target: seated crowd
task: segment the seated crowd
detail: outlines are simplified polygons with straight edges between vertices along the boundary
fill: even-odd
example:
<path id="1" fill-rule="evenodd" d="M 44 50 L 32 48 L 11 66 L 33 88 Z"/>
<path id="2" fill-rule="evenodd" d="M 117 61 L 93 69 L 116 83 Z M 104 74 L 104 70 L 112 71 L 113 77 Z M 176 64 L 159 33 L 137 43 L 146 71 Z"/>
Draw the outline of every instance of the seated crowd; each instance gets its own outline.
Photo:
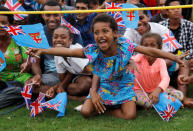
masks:
<path id="1" fill-rule="evenodd" d="M 40 23 L 44 24 L 44 31 L 48 41 L 49 46 L 54 50 L 52 52 L 41 50 L 40 59 L 32 55 L 30 62 L 26 63 L 29 58 L 26 52 L 27 48 L 18 46 L 5 30 L 1 28 L 0 33 L 0 49 L 4 54 L 6 61 L 6 68 L 0 72 L 0 109 L 21 102 L 23 98 L 20 93 L 22 87 L 26 84 L 34 83 L 32 92 L 34 97 L 41 92 L 45 93 L 48 99 L 53 98 L 59 93 L 63 92 L 67 92 L 68 98 L 74 100 L 85 101 L 80 112 L 86 117 L 94 115 L 97 113 L 102 113 L 106 110 L 110 109 L 112 115 L 126 119 L 132 119 L 136 117 L 135 104 L 149 109 L 153 103 L 159 102 L 159 94 L 164 91 L 169 94 L 179 99 L 186 107 L 193 107 L 193 100 L 192 96 L 188 96 L 188 86 L 193 83 L 193 25 L 191 17 L 191 9 L 168 9 L 157 11 L 138 11 L 139 15 L 138 27 L 136 29 L 126 28 L 120 35 L 118 29 L 110 21 L 111 19 L 106 15 L 99 13 L 56 14 L 28 15 L 23 21 L 14 20 L 13 15 L 7 14 L 0 14 L 0 25 L 26 25 Z M 115 61 L 114 56 L 127 47 L 122 47 L 118 50 L 120 39 L 126 38 L 135 44 L 132 50 L 140 53 L 135 53 L 131 56 L 133 52 L 128 55 L 128 63 L 124 64 L 131 67 L 134 66 L 140 71 L 134 71 L 135 78 L 140 82 L 145 91 L 149 96 L 152 102 L 148 100 L 135 80 L 133 80 L 132 89 L 128 90 L 124 88 L 124 91 L 128 91 L 128 99 L 121 99 L 115 107 L 104 106 L 106 101 L 103 102 L 103 96 L 97 95 L 96 91 L 100 89 L 101 93 L 108 92 L 105 87 L 113 86 L 117 83 L 108 81 L 116 81 L 113 77 L 117 75 L 115 71 L 124 69 L 117 69 L 116 62 L 121 64 L 121 58 Z M 139 7 L 154 6 L 177 6 L 183 4 L 192 4 L 190 0 L 185 1 L 181 0 L 156 0 L 157 4 L 149 0 L 149 4 L 142 0 L 50 0 L 34 0 L 30 3 L 24 0 L 23 7 L 27 10 L 55 11 L 72 10 L 105 9 L 105 2 L 127 3 L 134 4 Z M 175 52 L 168 51 L 162 41 L 162 34 L 172 31 L 176 39 L 183 47 Z M 61 17 L 67 21 L 81 33 L 78 34 L 72 33 L 68 27 L 61 25 Z M 119 95 L 122 89 L 113 90 L 109 89 L 114 96 Z M 182 53 L 184 64 L 178 57 L 174 59 L 178 51 Z M 5 6 L 1 2 L 0 11 L 10 11 Z M 97 50 L 91 49 L 90 44 L 98 45 Z M 73 49 L 72 53 L 67 50 L 68 54 L 61 50 L 64 49 Z M 96 58 L 101 57 L 91 67 L 90 63 L 97 59 Z M 110 63 L 106 65 L 102 65 L 106 59 Z M 113 73 L 108 76 L 113 78 L 105 79 L 108 73 Z M 101 70 L 104 74 L 99 74 L 97 70 Z M 156 54 L 150 53 L 154 51 L 160 53 Z M 183 55 L 188 51 L 189 55 Z M 126 111 L 127 107 L 131 110 Z M 146 51 L 150 51 L 149 55 Z M 120 99 L 116 97 L 112 99 Z M 117 51 L 111 52 L 115 49 Z M 75 58 L 76 56 L 81 58 Z M 111 68 L 112 64 L 114 68 Z M 133 62 L 136 64 L 131 64 Z"/>

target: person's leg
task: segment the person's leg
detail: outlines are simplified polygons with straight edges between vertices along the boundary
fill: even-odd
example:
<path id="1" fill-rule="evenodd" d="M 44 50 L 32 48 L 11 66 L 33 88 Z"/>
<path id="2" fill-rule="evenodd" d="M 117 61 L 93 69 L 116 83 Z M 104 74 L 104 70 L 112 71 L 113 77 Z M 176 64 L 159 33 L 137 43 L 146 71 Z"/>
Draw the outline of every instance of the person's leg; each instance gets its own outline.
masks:
<path id="1" fill-rule="evenodd" d="M 110 114 L 116 117 L 124 119 L 135 119 L 136 117 L 136 105 L 134 101 L 131 101 L 124 103 L 120 106 L 122 107 L 118 109 L 115 109 L 109 112 Z"/>
<path id="2" fill-rule="evenodd" d="M 23 98 L 21 94 L 21 87 L 9 87 L 5 89 L 0 93 L 0 109 L 11 105 L 16 104 L 19 102 L 22 102 L 23 100 Z"/>
<path id="3" fill-rule="evenodd" d="M 181 101 L 183 101 L 184 96 L 182 92 L 173 88 L 174 87 L 168 87 L 165 91 L 168 95 L 175 96 L 173 97 L 177 98 Z"/>
<path id="4" fill-rule="evenodd" d="M 95 110 L 94 106 L 91 100 L 92 99 L 86 99 L 83 105 L 82 106 L 81 110 L 81 114 L 86 118 L 93 116 L 97 114 Z"/>
<path id="5" fill-rule="evenodd" d="M 187 95 L 187 85 L 183 84 L 180 84 L 178 81 L 178 90 L 182 91 L 182 92 L 184 96 L 183 102 L 184 106 L 193 107 L 193 99 L 192 98 L 188 98 Z M 189 68 L 189 64 L 190 63 L 186 62 L 186 66 L 184 67 L 180 67 L 178 76 L 181 75 L 183 75 L 188 76 L 190 72 Z"/>
<path id="6" fill-rule="evenodd" d="M 151 108 L 152 106 L 152 105 L 149 99 L 142 90 L 137 90 L 135 91 L 136 95 L 136 104 L 145 108 Z"/>
<path id="7" fill-rule="evenodd" d="M 68 95 L 75 96 L 83 96 L 88 95 L 90 87 L 91 87 L 91 78 L 88 76 L 83 76 L 79 77 L 74 83 L 69 84 L 69 86 L 67 88 Z"/>

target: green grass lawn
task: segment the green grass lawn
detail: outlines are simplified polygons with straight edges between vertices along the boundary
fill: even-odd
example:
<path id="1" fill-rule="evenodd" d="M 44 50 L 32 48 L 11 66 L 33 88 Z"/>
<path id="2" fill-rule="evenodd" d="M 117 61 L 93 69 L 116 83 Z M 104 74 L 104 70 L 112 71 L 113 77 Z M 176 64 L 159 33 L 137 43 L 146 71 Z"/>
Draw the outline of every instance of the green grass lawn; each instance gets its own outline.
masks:
<path id="1" fill-rule="evenodd" d="M 163 121 L 159 116 L 154 109 L 148 110 L 137 110 L 137 118 L 134 120 L 126 120 L 120 119 L 107 115 L 107 114 L 87 119 L 83 118 L 80 113 L 73 110 L 73 108 L 82 103 L 75 101 L 69 101 L 67 107 L 66 116 L 61 118 L 56 118 L 57 112 L 52 110 L 48 110 L 42 113 L 35 118 L 30 118 L 30 111 L 23 107 L 15 111 L 3 116 L 0 116 L 0 131 L 35 131 L 44 130 L 53 131 L 58 130 L 56 131 L 65 130 L 74 131 L 78 130 L 85 131 L 129 131 L 131 130 L 142 131 L 146 130 L 149 131 L 179 131 L 185 130 L 189 131 L 193 130 L 193 109 L 189 109 L 187 108 L 179 110 L 174 118 L 173 118 L 168 122 Z M 0 111 L 3 112 L 14 107 L 10 107 Z M 193 89 L 193 85 L 189 91 L 189 96 Z"/>

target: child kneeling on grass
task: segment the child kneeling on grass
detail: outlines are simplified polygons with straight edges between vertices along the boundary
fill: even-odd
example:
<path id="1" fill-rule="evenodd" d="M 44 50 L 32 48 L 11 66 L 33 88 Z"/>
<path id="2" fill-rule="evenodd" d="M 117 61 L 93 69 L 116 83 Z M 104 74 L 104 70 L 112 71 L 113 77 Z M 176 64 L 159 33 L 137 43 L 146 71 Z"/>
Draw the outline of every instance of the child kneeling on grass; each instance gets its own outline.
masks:
<path id="1" fill-rule="evenodd" d="M 136 116 L 136 103 L 135 105 L 136 97 L 135 93 L 132 88 L 134 84 L 134 74 L 127 71 L 126 67 L 134 51 L 155 57 L 160 57 L 169 59 L 173 60 L 177 62 L 183 67 L 184 63 L 179 57 L 172 54 L 164 52 L 158 49 L 147 47 L 140 46 L 130 42 L 130 41 L 123 37 L 118 38 L 117 30 L 117 24 L 115 20 L 110 16 L 106 14 L 98 14 L 93 21 L 92 25 L 92 29 L 97 45 L 91 44 L 86 47 L 87 48 L 81 49 L 55 48 L 47 49 L 30 49 L 28 53 L 33 56 L 34 54 L 38 55 L 42 54 L 59 55 L 69 57 L 80 57 L 85 58 L 86 56 L 89 60 L 89 66 L 93 73 L 92 85 L 91 87 L 90 94 L 84 103 L 81 110 L 81 114 L 85 117 L 89 117 L 98 114 L 104 113 L 108 108 L 110 114 L 117 117 L 125 119 L 134 119 Z M 115 104 L 116 106 L 114 109 L 112 108 Z"/>
<path id="2" fill-rule="evenodd" d="M 132 57 L 139 72 L 135 71 L 135 78 L 134 89 L 137 97 L 136 104 L 142 106 L 146 108 L 152 107 L 152 103 L 155 104 L 159 102 L 159 94 L 164 91 L 169 95 L 171 95 L 177 98 L 182 101 L 183 99 L 183 93 L 171 87 L 169 87 L 170 76 L 168 75 L 166 63 L 164 59 L 156 58 L 142 54 L 136 54 L 138 55 Z M 162 45 L 162 39 L 160 35 L 155 33 L 148 33 L 144 35 L 143 36 L 141 40 L 141 45 L 145 47 L 150 47 L 154 48 L 161 49 Z M 149 98 L 148 99 L 145 93 L 149 94 Z M 141 89 L 140 85 L 141 85 L 143 89 Z"/>

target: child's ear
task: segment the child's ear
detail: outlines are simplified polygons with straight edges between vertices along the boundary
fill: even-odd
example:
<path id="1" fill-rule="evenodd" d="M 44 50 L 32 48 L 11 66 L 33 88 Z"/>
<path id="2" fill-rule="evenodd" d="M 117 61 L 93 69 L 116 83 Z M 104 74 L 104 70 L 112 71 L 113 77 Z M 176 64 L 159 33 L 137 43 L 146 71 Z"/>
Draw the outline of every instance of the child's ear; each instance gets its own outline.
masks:
<path id="1" fill-rule="evenodd" d="M 151 19 L 150 15 L 148 13 L 147 15 L 147 20 L 150 21 Z"/>
<path id="2" fill-rule="evenodd" d="M 113 31 L 113 36 L 115 41 L 118 37 L 118 31 Z"/>

